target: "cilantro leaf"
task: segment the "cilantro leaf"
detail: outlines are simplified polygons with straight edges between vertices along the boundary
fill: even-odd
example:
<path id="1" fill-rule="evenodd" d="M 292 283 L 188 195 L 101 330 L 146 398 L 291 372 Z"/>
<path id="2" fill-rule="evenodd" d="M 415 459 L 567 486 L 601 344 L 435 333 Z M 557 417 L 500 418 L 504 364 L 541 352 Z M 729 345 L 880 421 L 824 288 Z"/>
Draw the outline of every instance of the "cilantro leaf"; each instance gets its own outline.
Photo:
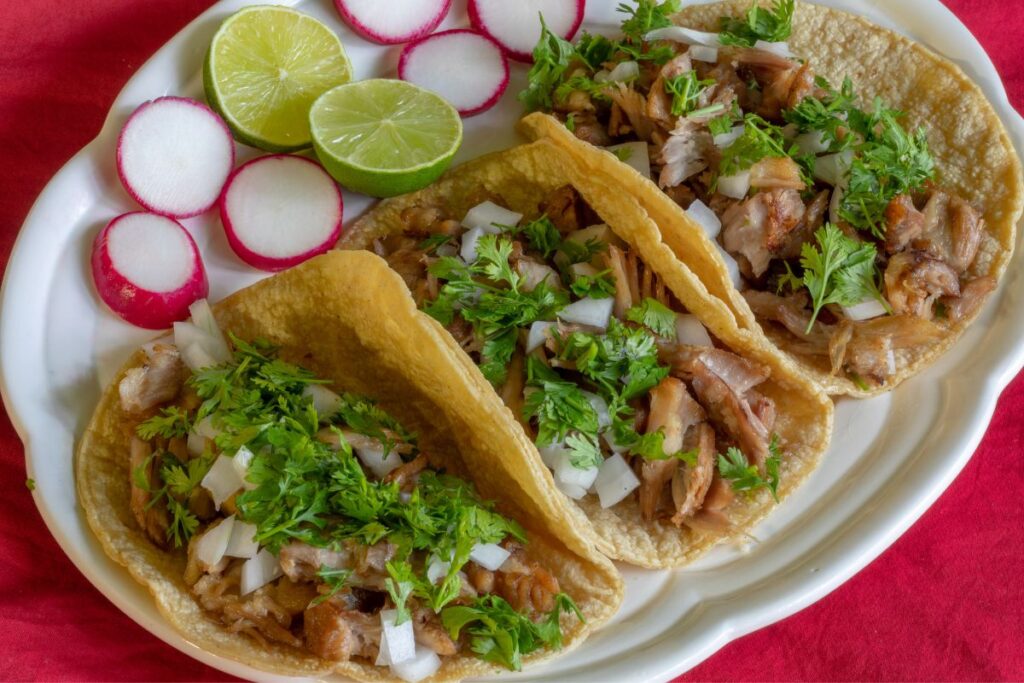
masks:
<path id="1" fill-rule="evenodd" d="M 724 455 L 718 454 L 718 470 L 723 478 L 730 481 L 733 489 L 737 491 L 755 491 L 763 488 L 768 490 L 774 499 L 778 502 L 777 490 L 779 482 L 779 471 L 782 455 L 777 435 L 773 434 L 769 449 L 771 456 L 765 460 L 766 477 L 761 476 L 756 465 L 749 464 L 745 455 L 737 447 L 730 447 Z"/>
<path id="2" fill-rule="evenodd" d="M 191 428 L 191 421 L 186 411 L 178 406 L 171 406 L 161 410 L 158 414 L 144 421 L 137 426 L 136 433 L 143 441 L 148 441 L 158 436 L 167 439 L 186 436 Z"/>
<path id="3" fill-rule="evenodd" d="M 755 0 L 746 15 L 745 20 L 727 16 L 720 19 L 720 40 L 723 45 L 735 45 L 752 48 L 759 39 L 768 42 L 781 42 L 786 40 L 792 35 L 792 20 L 795 8 L 795 0 L 775 0 L 771 9 L 760 7 L 759 3 Z"/>
<path id="4" fill-rule="evenodd" d="M 744 119 L 744 133 L 723 151 L 715 183 L 717 187 L 718 178 L 731 176 L 749 169 L 756 163 L 766 158 L 799 158 L 800 151 L 797 145 L 786 140 L 781 127 L 772 124 L 755 114 L 747 114 Z M 806 169 L 802 169 L 803 180 L 809 185 L 814 184 Z"/>
<path id="5" fill-rule="evenodd" d="M 531 382 L 534 389 L 525 400 L 522 413 L 526 419 L 535 419 L 538 425 L 537 444 L 543 447 L 559 441 L 565 441 L 569 432 L 574 431 L 595 435 L 598 431 L 598 415 L 582 390 L 573 382 L 559 379 L 555 380 L 545 379 Z"/>
<path id="6" fill-rule="evenodd" d="M 570 462 L 574 468 L 585 470 L 600 466 L 604 460 L 596 434 L 571 434 L 565 439 L 566 447 L 571 451 Z"/>
<path id="7" fill-rule="evenodd" d="M 310 604 L 314 606 L 326 601 L 330 599 L 344 588 L 348 579 L 352 575 L 352 570 L 347 568 L 331 568 L 322 564 L 317 573 L 317 577 L 329 588 L 329 592 L 323 593 L 313 600 Z"/>
<path id="8" fill-rule="evenodd" d="M 592 275 L 574 275 L 569 289 L 579 298 L 593 298 L 598 299 L 609 298 L 615 295 L 616 287 L 616 282 L 610 270 L 605 270 Z"/>
<path id="9" fill-rule="evenodd" d="M 691 70 L 681 75 L 664 79 L 664 86 L 665 92 L 673 97 L 671 108 L 671 113 L 676 116 L 691 114 L 696 110 L 701 95 L 716 82 L 712 79 L 700 80 L 696 72 Z M 717 110 L 724 109 L 724 105 L 719 105 Z"/>
<path id="10" fill-rule="evenodd" d="M 640 305 L 630 308 L 626 314 L 627 320 L 643 325 L 662 337 L 673 340 L 676 338 L 676 324 L 677 316 L 673 311 L 655 299 L 649 297 L 644 299 Z"/>
<path id="11" fill-rule="evenodd" d="M 636 7 L 631 7 L 623 2 L 615 10 L 629 16 L 621 23 L 621 29 L 627 40 L 637 44 L 644 42 L 644 38 L 650 31 L 660 28 L 671 26 L 670 16 L 680 11 L 681 7 L 681 0 L 667 0 L 659 3 L 654 0 L 635 0 Z"/>
<path id="12" fill-rule="evenodd" d="M 416 586 L 417 579 L 410 564 L 403 561 L 390 561 L 385 564 L 390 578 L 385 579 L 385 588 L 394 603 L 397 612 L 394 624 L 399 625 L 411 619 L 411 613 L 408 607 L 408 600 Z"/>
<path id="13" fill-rule="evenodd" d="M 532 249 L 541 253 L 543 258 L 547 259 L 558 250 L 562 238 L 558 230 L 550 219 L 545 215 L 528 223 L 520 230 L 527 238 Z"/>
<path id="14" fill-rule="evenodd" d="M 551 109 L 553 105 L 552 95 L 568 68 L 576 52 L 572 44 L 549 30 L 541 14 L 542 33 L 533 51 L 533 64 L 528 74 L 528 86 L 517 96 L 530 112 L 541 109 Z"/>

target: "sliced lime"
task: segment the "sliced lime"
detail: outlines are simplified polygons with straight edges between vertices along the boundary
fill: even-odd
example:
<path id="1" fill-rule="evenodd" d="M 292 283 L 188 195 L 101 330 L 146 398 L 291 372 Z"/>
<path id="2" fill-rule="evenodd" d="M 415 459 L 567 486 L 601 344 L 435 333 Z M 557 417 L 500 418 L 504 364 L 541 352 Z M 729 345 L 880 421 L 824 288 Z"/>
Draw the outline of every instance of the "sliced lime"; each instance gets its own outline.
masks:
<path id="1" fill-rule="evenodd" d="M 351 79 L 352 68 L 341 42 L 331 30 L 314 18 L 285 7 L 275 6 L 253 6 L 241 10 L 227 18 L 216 33 L 207 54 L 204 72 L 204 87 L 208 101 L 225 120 L 238 140 L 246 144 L 271 151 L 292 151 L 310 146 L 309 111 L 312 104 L 321 94 Z"/>
<path id="2" fill-rule="evenodd" d="M 376 79 L 339 86 L 323 94 L 314 104 L 310 112 L 310 123 L 315 151 L 324 166 L 341 185 L 352 190 L 377 197 L 388 197 L 417 190 L 436 180 L 450 164 L 462 141 L 462 123 L 458 113 L 451 105 L 435 94 L 404 81 Z"/>

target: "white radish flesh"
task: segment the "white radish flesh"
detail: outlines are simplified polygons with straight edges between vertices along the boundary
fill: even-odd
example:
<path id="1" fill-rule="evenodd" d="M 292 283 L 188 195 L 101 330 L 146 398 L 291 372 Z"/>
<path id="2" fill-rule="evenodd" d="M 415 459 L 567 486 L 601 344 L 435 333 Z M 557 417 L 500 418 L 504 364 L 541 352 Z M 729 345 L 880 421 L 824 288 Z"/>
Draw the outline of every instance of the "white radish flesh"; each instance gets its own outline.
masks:
<path id="1" fill-rule="evenodd" d="M 275 271 L 290 267 L 329 250 L 341 235 L 343 212 L 342 194 L 335 182 L 318 164 L 306 158 L 290 155 L 271 155 L 255 159 L 241 166 L 230 178 L 220 203 L 221 218 L 229 244 L 235 253 L 248 264 L 264 270 Z"/>
<path id="2" fill-rule="evenodd" d="M 629 142 L 605 148 L 611 152 L 624 163 L 632 167 L 645 177 L 650 178 L 651 174 L 649 151 L 647 143 L 641 141 L 639 142 Z"/>
<path id="3" fill-rule="evenodd" d="M 506 0 L 470 0 L 468 5 L 470 21 L 473 27 L 490 36 L 506 50 L 511 58 L 529 63 L 532 59 L 532 52 L 541 35 L 540 15 L 551 32 L 567 40 L 572 39 L 583 20 L 585 9 L 585 0 L 517 0 L 513 2 Z"/>
<path id="4" fill-rule="evenodd" d="M 718 215 L 705 204 L 701 200 L 697 199 L 692 202 L 690 206 L 686 211 L 687 215 L 699 225 L 705 233 L 711 240 L 715 240 L 721 231 L 722 225 Z"/>
<path id="5" fill-rule="evenodd" d="M 586 297 L 567 306 L 556 314 L 563 321 L 597 328 L 602 330 L 607 328 L 614 304 L 614 298 L 596 299 Z"/>
<path id="6" fill-rule="evenodd" d="M 400 78 L 438 94 L 454 106 L 462 116 L 471 116 L 486 111 L 496 104 L 507 89 L 509 82 L 509 65 L 501 46 L 492 39 L 474 31 L 459 29 L 430 35 L 408 45 L 403 50 L 399 61 L 398 72 Z"/>
<path id="7" fill-rule="evenodd" d="M 93 279 L 100 297 L 118 315 L 131 324 L 149 329 L 162 329 L 188 317 L 189 305 L 208 294 L 208 282 L 198 249 L 190 234 L 178 223 L 172 219 L 149 213 L 133 212 L 115 218 L 97 236 L 94 242 L 91 259 Z"/>
<path id="8" fill-rule="evenodd" d="M 216 203 L 234 164 L 234 142 L 226 125 L 209 107 L 195 100 L 177 97 L 163 97 L 143 104 L 130 116 L 121 132 L 117 146 L 117 170 L 125 189 L 141 205 L 152 212 L 176 218 L 186 218 L 204 213 Z"/>
<path id="9" fill-rule="evenodd" d="M 279 577 L 283 574 L 277 558 L 264 548 L 242 565 L 240 592 L 242 596 L 254 591 Z"/>
<path id="10" fill-rule="evenodd" d="M 358 33 L 369 40 L 383 44 L 402 44 L 431 34 L 450 11 L 451 0 L 389 0 L 385 2 L 378 0 L 334 0 L 335 7 L 347 24 Z"/>

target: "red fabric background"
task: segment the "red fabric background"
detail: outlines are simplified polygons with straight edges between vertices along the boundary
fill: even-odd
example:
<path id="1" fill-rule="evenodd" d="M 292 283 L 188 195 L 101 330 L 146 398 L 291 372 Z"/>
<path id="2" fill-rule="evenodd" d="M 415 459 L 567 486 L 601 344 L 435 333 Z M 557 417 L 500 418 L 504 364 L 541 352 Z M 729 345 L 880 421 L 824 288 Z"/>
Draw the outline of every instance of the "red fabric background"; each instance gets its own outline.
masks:
<path id="1" fill-rule="evenodd" d="M 967 468 L 930 512 L 888 552 L 832 595 L 794 617 L 733 643 L 684 678 L 688 680 L 1024 680 L 1024 584 L 1019 577 L 1024 549 L 1024 470 L 1019 463 L 1024 447 L 1024 378 L 1019 377 L 1005 394 L 987 436 Z M 3 0 L 0 12 L 0 221 L 0 264 L 6 265 L 15 236 L 35 197 L 61 165 L 96 134 L 117 92 L 145 59 L 209 4 L 212 0 Z M 22 448 L 5 413 L 0 419 L 0 597 L 0 680 L 225 680 L 224 676 L 166 646 L 120 613 L 79 574 L 49 536 L 26 490 Z M 1024 15 L 1017 1 L 946 0 L 989 50 L 1019 110 L 1024 104 L 1024 63 L 1017 38 L 1024 30 Z"/>

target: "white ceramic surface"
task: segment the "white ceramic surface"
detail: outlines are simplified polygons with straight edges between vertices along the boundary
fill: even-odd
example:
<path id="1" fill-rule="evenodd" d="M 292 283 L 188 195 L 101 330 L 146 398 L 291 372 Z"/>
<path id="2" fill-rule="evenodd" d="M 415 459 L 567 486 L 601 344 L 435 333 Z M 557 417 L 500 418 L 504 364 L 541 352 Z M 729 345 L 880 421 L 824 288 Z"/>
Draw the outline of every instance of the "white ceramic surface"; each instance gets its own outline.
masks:
<path id="1" fill-rule="evenodd" d="M 625 605 L 612 624 L 569 655 L 514 678 L 546 681 L 663 680 L 691 668 L 731 640 L 794 613 L 830 592 L 881 553 L 927 509 L 963 467 L 986 429 L 999 394 L 1024 363 L 1021 254 L 983 316 L 955 349 L 935 366 L 888 396 L 864 402 L 840 401 L 833 447 L 814 476 L 759 527 L 744 545 L 718 548 L 692 567 L 673 573 L 625 569 L 628 587 Z M 209 655 L 183 639 L 161 620 L 146 593 L 101 553 L 76 506 L 71 463 L 73 449 L 103 385 L 131 348 L 152 335 L 122 323 L 100 305 L 90 283 L 88 256 L 93 236 L 111 217 L 135 207 L 118 183 L 114 169 L 114 141 L 128 113 L 143 101 L 165 94 L 201 96 L 200 61 L 219 21 L 251 0 L 223 0 L 190 24 L 143 66 L 118 97 L 99 136 L 68 163 L 41 194 L 17 241 L 0 295 L 0 364 L 3 399 L 26 448 L 28 475 L 36 480 L 34 500 L 55 538 L 80 570 L 124 612 L 160 638 L 197 659 L 241 677 L 273 679 L 241 664 Z M 959 63 L 982 85 L 1012 132 L 1019 151 L 1024 148 L 1024 123 L 1010 106 L 992 64 L 971 34 L 938 0 L 833 0 L 824 3 L 859 13 L 921 41 Z M 214 299 L 263 277 L 233 257 L 214 214 L 184 222 L 204 252 Z M 518 66 L 500 107 L 467 121 L 462 161 L 518 142 L 511 128 L 521 110 L 513 95 L 525 83 L 525 68 Z M 313 14 L 340 32 L 360 78 L 394 74 L 399 49 L 369 45 L 343 26 L 328 0 L 287 0 L 283 3 Z M 615 0 L 590 0 L 587 21 L 592 31 L 616 26 Z M 366 199 L 346 194 L 346 217 L 353 218 L 370 204 Z M 444 27 L 465 26 L 465 1 L 460 0 Z M 240 147 L 240 163 L 256 152 Z"/>

